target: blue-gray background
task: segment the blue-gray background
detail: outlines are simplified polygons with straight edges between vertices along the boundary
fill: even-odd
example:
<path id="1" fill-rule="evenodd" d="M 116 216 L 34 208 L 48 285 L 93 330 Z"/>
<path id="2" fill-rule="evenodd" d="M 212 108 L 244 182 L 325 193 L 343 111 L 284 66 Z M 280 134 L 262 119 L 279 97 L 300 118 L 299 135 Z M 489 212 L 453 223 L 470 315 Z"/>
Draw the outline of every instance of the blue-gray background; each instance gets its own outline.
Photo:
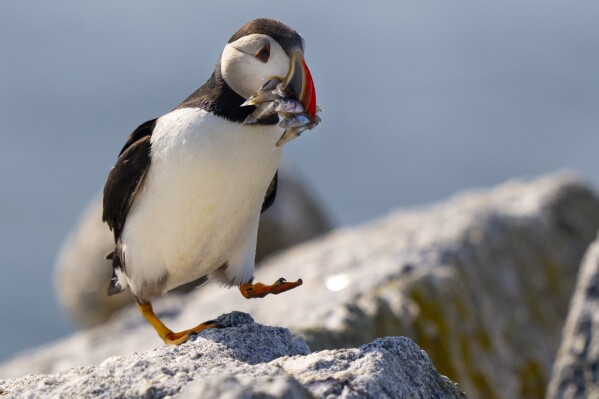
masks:
<path id="1" fill-rule="evenodd" d="M 493 185 L 513 176 L 534 175 L 569 166 L 596 184 L 599 167 L 599 3 L 594 1 L 428 1 L 334 2 L 169 1 L 65 0 L 58 2 L 9 0 L 0 2 L 0 358 L 69 333 L 71 326 L 54 301 L 52 278 L 53 261 L 59 246 L 84 205 L 100 190 L 126 136 L 138 123 L 166 112 L 207 79 L 226 41 L 242 24 L 257 16 L 277 17 L 297 29 L 306 38 L 308 63 L 315 79 L 319 103 L 324 109 L 322 126 L 286 147 L 286 157 L 302 172 L 340 225 L 364 222 L 395 207 L 435 201 L 464 188 Z"/>

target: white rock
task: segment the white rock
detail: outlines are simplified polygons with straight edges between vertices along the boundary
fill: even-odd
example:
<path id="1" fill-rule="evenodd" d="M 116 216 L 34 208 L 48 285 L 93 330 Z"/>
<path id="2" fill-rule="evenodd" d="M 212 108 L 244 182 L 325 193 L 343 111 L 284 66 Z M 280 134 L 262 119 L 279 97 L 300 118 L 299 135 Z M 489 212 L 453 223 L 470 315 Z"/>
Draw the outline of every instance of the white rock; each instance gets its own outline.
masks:
<path id="1" fill-rule="evenodd" d="M 379 339 L 358 349 L 346 349 L 306 355 L 309 350 L 304 343 L 293 340 L 288 330 L 254 324 L 248 315 L 236 312 L 216 319 L 229 328 L 205 331 L 180 346 L 165 346 L 143 353 L 108 359 L 97 366 L 75 368 L 55 375 L 43 375 L 0 381 L 0 396 L 15 397 L 72 398 L 217 398 L 331 398 L 464 398 L 458 386 L 436 372 L 428 356 L 409 339 L 394 337 Z"/>
<path id="2" fill-rule="evenodd" d="M 571 303 L 566 325 L 563 331 L 563 339 L 555 362 L 551 379 L 548 390 L 547 399 L 599 398 L 599 236 L 586 253 L 578 278 L 576 289 Z"/>

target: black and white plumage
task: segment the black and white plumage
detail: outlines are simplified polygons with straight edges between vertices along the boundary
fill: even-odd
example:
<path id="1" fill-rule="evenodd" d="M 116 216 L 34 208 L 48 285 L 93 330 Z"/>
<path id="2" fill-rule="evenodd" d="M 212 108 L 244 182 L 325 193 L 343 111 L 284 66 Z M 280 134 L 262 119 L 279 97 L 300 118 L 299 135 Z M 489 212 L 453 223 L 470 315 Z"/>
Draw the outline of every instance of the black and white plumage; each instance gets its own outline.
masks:
<path id="1" fill-rule="evenodd" d="M 222 54 L 210 79 L 200 88 L 169 113 L 140 125 L 131 135 L 120 153 L 116 164 L 110 173 L 104 189 L 104 220 L 114 232 L 115 250 L 110 256 L 113 263 L 114 277 L 109 294 L 129 288 L 139 304 L 178 286 L 200 279 L 215 279 L 227 285 L 238 285 L 252 281 L 257 233 L 260 212 L 272 204 L 276 194 L 276 175 L 282 148 L 275 146 L 282 133 L 276 114 L 253 125 L 241 124 L 256 107 L 240 107 L 245 100 L 254 93 L 272 76 L 286 76 L 292 52 L 303 51 L 303 40 L 299 34 L 281 22 L 270 19 L 258 19 L 247 24 L 231 37 Z"/>

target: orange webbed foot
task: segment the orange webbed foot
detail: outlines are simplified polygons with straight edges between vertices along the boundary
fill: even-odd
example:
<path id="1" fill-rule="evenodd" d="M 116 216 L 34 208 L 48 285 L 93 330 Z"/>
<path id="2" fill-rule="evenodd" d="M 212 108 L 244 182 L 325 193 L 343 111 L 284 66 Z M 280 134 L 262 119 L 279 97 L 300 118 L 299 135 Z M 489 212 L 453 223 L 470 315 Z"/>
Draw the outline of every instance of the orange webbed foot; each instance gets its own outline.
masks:
<path id="1" fill-rule="evenodd" d="M 302 278 L 294 282 L 288 282 L 283 278 L 281 278 L 271 285 L 267 285 L 260 283 L 245 283 L 240 285 L 239 289 L 242 295 L 246 298 L 260 298 L 264 297 L 269 294 L 273 294 L 276 295 L 283 292 L 290 290 L 299 286 L 303 284 Z"/>
<path id="2" fill-rule="evenodd" d="M 190 334 L 196 334 L 208 328 L 224 328 L 224 326 L 212 320 L 202 323 L 193 328 L 178 332 L 174 332 L 167 328 L 154 313 L 150 302 L 145 302 L 147 303 L 138 304 L 138 308 L 146 319 L 154 328 L 162 340 L 168 345 L 178 345 L 186 342 L 189 338 Z"/>

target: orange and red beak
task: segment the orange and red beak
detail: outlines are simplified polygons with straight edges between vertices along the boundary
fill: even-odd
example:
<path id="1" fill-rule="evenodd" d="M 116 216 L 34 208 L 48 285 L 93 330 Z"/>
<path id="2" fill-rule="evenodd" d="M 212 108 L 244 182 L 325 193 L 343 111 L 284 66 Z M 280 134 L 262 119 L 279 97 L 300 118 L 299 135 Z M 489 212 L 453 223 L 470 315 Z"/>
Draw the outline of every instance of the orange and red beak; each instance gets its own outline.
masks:
<path id="1" fill-rule="evenodd" d="M 285 80 L 287 87 L 291 88 L 298 101 L 300 101 L 304 107 L 305 111 L 313 122 L 316 118 L 317 109 L 316 100 L 316 93 L 312 77 L 301 50 L 297 50 L 292 54 L 290 68 L 286 77 Z"/>

